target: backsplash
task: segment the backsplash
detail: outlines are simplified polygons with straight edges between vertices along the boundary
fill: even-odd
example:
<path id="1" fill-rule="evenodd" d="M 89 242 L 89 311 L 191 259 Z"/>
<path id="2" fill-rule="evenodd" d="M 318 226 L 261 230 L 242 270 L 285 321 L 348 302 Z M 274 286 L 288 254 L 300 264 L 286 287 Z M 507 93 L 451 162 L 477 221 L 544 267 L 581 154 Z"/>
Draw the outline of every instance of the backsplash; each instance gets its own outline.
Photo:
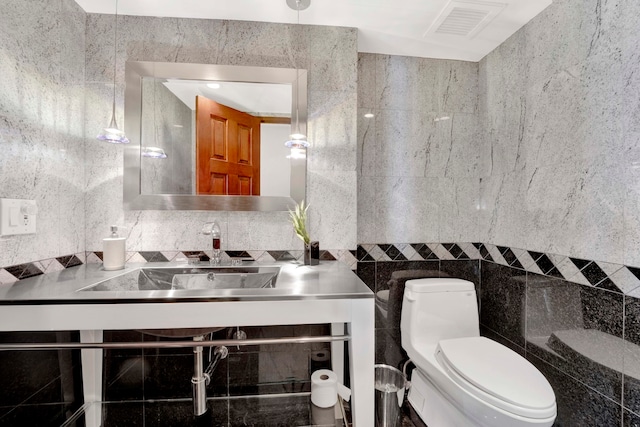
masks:
<path id="1" fill-rule="evenodd" d="M 0 285 L 14 283 L 20 280 L 48 273 L 52 273 L 67 268 L 89 263 L 102 263 L 102 252 L 86 252 L 54 258 L 0 268 Z M 201 261 L 209 261 L 210 253 L 206 251 L 128 251 L 126 255 L 126 262 L 131 263 L 162 262 L 187 260 L 189 256 L 198 255 Z M 303 251 L 292 250 L 288 251 L 282 250 L 250 250 L 248 251 L 223 251 L 222 260 L 228 260 L 235 258 L 242 258 L 246 260 L 266 263 L 277 261 L 297 261 L 303 258 Z M 324 261 L 335 261 L 342 262 L 350 268 L 355 270 L 357 262 L 355 251 L 339 249 L 335 250 L 320 250 L 320 259 Z"/>
<path id="2" fill-rule="evenodd" d="M 458 242 L 454 243 L 428 243 L 360 244 L 355 251 L 338 249 L 321 250 L 321 261 L 340 261 L 355 271 L 358 262 L 375 261 L 471 260 L 485 260 L 533 273 L 633 296 L 640 297 L 640 268 L 593 260 L 582 259 L 556 254 L 539 252 L 484 243 Z M 102 252 L 86 252 L 0 268 L 0 284 L 9 284 L 26 278 L 57 271 L 85 263 L 102 263 Z M 178 261 L 199 254 L 202 261 L 209 260 L 209 251 L 128 251 L 127 262 L 136 263 Z M 301 260 L 303 254 L 302 250 L 258 250 L 232 251 L 223 251 L 223 259 L 241 258 L 262 262 Z"/>
<path id="3" fill-rule="evenodd" d="M 482 243 L 415 243 L 411 244 L 359 244 L 356 254 L 359 261 L 394 261 L 451 260 L 480 259 L 511 267 L 529 272 L 565 280 L 584 285 L 592 286 L 640 298 L 640 268 L 592 260 L 581 259 L 558 254 L 537 252 L 521 249 Z"/>

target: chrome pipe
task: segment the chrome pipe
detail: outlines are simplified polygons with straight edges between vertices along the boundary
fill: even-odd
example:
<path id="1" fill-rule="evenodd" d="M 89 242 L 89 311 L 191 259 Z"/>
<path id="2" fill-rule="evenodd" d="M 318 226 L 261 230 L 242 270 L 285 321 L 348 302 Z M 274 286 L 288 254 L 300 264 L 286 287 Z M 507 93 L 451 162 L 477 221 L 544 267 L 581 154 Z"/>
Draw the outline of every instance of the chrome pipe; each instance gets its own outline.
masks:
<path id="1" fill-rule="evenodd" d="M 202 345 L 203 337 L 194 337 L 193 342 L 199 344 L 193 348 L 194 358 L 194 374 L 191 380 L 192 386 L 193 406 L 194 416 L 202 416 L 207 410 L 206 399 L 207 397 L 206 392 L 207 378 L 203 372 L 204 368 L 203 359 L 203 347 Z"/>
<path id="2" fill-rule="evenodd" d="M 58 350 L 71 349 L 120 349 L 143 348 L 185 348 L 201 346 L 236 346 L 259 345 L 273 345 L 282 344 L 348 341 L 352 338 L 348 335 L 333 336 L 295 337 L 274 338 L 231 340 L 213 340 L 193 342 L 194 341 L 169 341 L 147 342 L 124 342 L 102 343 L 6 343 L 0 344 L 0 351 Z"/>

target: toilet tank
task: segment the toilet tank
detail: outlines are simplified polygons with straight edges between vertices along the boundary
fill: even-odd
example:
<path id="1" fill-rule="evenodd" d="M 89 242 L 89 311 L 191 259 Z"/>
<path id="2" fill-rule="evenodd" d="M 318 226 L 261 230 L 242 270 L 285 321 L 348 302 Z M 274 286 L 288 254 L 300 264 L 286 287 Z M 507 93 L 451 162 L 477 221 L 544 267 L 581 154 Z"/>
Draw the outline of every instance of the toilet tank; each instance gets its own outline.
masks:
<path id="1" fill-rule="evenodd" d="M 440 340 L 444 339 L 479 336 L 479 323 L 477 302 L 475 288 L 473 283 L 465 280 L 452 278 L 430 278 L 406 281 L 401 314 L 401 334 L 402 346 L 405 350 L 421 345 L 436 345 Z"/>

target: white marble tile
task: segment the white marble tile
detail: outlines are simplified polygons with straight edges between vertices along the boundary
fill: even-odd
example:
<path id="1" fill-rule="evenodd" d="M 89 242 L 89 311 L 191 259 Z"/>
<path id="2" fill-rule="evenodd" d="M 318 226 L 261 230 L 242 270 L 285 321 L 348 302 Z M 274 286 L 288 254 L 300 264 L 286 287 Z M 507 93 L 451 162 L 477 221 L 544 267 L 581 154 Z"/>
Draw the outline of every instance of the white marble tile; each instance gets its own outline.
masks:
<path id="1" fill-rule="evenodd" d="M 514 174 L 508 175 L 497 175 L 483 178 L 480 183 L 480 208 L 478 220 L 481 233 L 479 240 L 483 242 L 494 242 L 511 247 L 522 247 L 530 249 L 526 229 L 521 225 L 527 223 L 521 200 L 526 191 L 522 189 L 522 178 Z"/>
<path id="2" fill-rule="evenodd" d="M 319 240 L 322 247 L 352 249 L 356 247 L 357 241 L 357 180 L 355 171 L 324 171 L 320 172 L 308 172 L 307 196 L 309 201 L 309 227 L 312 234 L 312 240 Z"/>
<path id="3" fill-rule="evenodd" d="M 456 242 L 468 240 L 473 241 L 478 241 L 480 237 L 478 231 L 479 199 L 479 180 L 476 178 L 443 178 L 439 180 L 441 198 L 439 204 L 440 208 L 439 221 L 440 235 L 439 237 L 441 242 Z"/>
<path id="4" fill-rule="evenodd" d="M 432 62 L 411 57 L 384 55 L 377 55 L 376 74 L 376 102 L 379 109 L 411 110 L 429 112 L 438 111 L 437 84 L 437 61 Z"/>
<path id="5" fill-rule="evenodd" d="M 376 179 L 376 233 L 378 237 L 375 241 L 382 242 L 400 242 L 405 241 L 428 242 L 440 242 L 440 203 L 442 199 L 441 190 L 437 179 L 410 177 L 384 177 Z"/>
<path id="6" fill-rule="evenodd" d="M 376 167 L 377 147 L 376 123 L 378 119 L 377 117 L 379 113 L 377 110 L 363 108 L 359 108 L 357 120 L 357 168 L 358 176 L 374 176 L 378 174 Z M 372 113 L 375 117 L 363 117 L 368 113 Z"/>
<path id="7" fill-rule="evenodd" d="M 224 63 L 232 65 L 253 65 L 286 68 L 309 68 L 308 47 L 304 36 L 307 26 L 286 25 L 270 23 L 260 23 L 244 21 L 222 21 L 220 30 L 217 35 L 218 47 L 217 63 Z"/>
<path id="8" fill-rule="evenodd" d="M 627 164 L 626 187 L 625 201 L 623 210 L 624 220 L 624 264 L 636 267 L 640 267 L 640 164 L 640 150 L 630 150 L 629 155 L 629 161 Z M 636 138 L 633 138 L 636 143 L 640 143 L 640 132 Z"/>
<path id="9" fill-rule="evenodd" d="M 353 28 L 324 26 L 305 26 L 305 34 L 310 64 L 310 78 L 309 91 L 340 91 L 357 92 L 357 29 Z"/>
<path id="10" fill-rule="evenodd" d="M 107 167 L 106 165 L 94 166 L 87 165 L 86 169 L 85 204 L 85 228 L 91 232 L 85 233 L 85 248 L 89 251 L 102 251 L 102 239 L 110 235 L 110 225 L 125 225 L 123 209 L 122 182 L 122 165 Z M 128 245 L 126 250 L 140 250 L 137 248 L 132 248 Z"/>
<path id="11" fill-rule="evenodd" d="M 357 242 L 360 244 L 368 242 L 377 242 L 380 237 L 380 229 L 378 225 L 377 204 L 378 190 L 377 185 L 380 180 L 375 177 L 363 176 L 358 178 L 357 207 Z"/>
<path id="12" fill-rule="evenodd" d="M 222 241 L 221 246 L 222 250 L 234 250 L 234 234 L 230 232 L 229 222 L 230 212 L 216 212 L 190 211 L 186 213 L 182 211 L 142 211 L 139 219 L 142 229 L 140 241 L 141 246 L 139 250 L 148 251 L 212 250 L 212 241 L 210 236 L 202 234 L 203 225 L 208 222 L 217 221 L 221 229 Z"/>
<path id="13" fill-rule="evenodd" d="M 375 118 L 375 167 L 373 172 L 378 176 L 398 177 L 403 176 L 414 177 L 437 176 L 437 173 L 431 173 L 432 163 L 427 162 L 427 156 L 431 159 L 432 151 L 437 152 L 441 142 L 434 134 L 431 115 L 420 112 L 397 110 L 380 110 Z"/>
<path id="14" fill-rule="evenodd" d="M 455 113 L 477 114 L 478 108 L 478 71 L 479 67 L 477 63 L 464 61 L 436 60 L 436 66 L 437 70 L 436 83 L 437 111 L 445 111 Z M 423 60 L 431 62 L 435 60 Z"/>
<path id="15" fill-rule="evenodd" d="M 618 1 L 585 0 L 580 2 L 572 1 L 556 1 L 531 21 L 523 30 L 526 38 L 530 71 L 531 76 L 546 76 L 554 74 L 565 68 L 570 67 L 593 55 L 612 56 L 619 52 L 618 45 L 620 38 L 620 20 L 632 21 L 623 12 L 620 5 L 626 2 Z"/>
<path id="16" fill-rule="evenodd" d="M 311 92 L 308 104 L 309 108 L 308 130 L 307 135 L 310 145 L 307 152 L 307 171 L 355 171 L 356 167 L 357 133 L 357 94 L 349 92 L 324 92 Z"/>
<path id="17" fill-rule="evenodd" d="M 367 53 L 358 53 L 358 73 L 357 80 L 358 102 L 358 107 L 366 109 L 377 109 L 376 86 L 376 64 L 378 55 Z"/>
<path id="18" fill-rule="evenodd" d="M 0 34 L 5 48 L 9 51 L 16 62 L 22 68 L 30 70 L 30 74 L 35 75 L 48 76 L 53 79 L 57 79 L 59 75 L 61 43 L 59 38 L 60 34 L 60 27 L 63 23 L 60 7 L 60 1 L 37 0 L 29 3 L 13 1 L 3 3 L 3 12 L 0 17 Z"/>
<path id="19" fill-rule="evenodd" d="M 228 250 L 285 250 L 290 249 L 303 248 L 303 243 L 295 234 L 289 218 L 288 212 L 279 212 L 275 213 L 265 212 L 230 212 L 228 226 Z M 322 239 L 317 238 L 313 228 L 308 225 L 310 234 L 312 240 L 320 240 L 322 246 L 323 244 Z"/>
<path id="20" fill-rule="evenodd" d="M 60 82 L 65 85 L 73 85 L 84 84 L 85 58 L 85 50 L 86 12 L 73 0 L 61 0 L 60 5 L 60 28 L 59 30 L 61 47 L 60 52 Z"/>

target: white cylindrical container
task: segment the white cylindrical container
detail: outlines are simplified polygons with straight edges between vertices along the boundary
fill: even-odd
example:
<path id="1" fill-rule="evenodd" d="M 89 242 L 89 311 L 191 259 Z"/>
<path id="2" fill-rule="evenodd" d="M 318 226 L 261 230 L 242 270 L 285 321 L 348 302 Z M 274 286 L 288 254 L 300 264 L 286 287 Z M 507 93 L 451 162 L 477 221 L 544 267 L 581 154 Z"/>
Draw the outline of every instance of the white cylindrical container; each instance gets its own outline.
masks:
<path id="1" fill-rule="evenodd" d="M 103 266 L 104 270 L 116 270 L 123 269 L 125 265 L 126 243 L 126 237 L 119 237 L 117 232 L 118 228 L 117 226 L 111 226 L 111 231 L 112 233 L 110 237 L 103 239 Z"/>
<path id="2" fill-rule="evenodd" d="M 338 382 L 336 374 L 332 370 L 321 369 L 313 373 L 311 377 L 311 402 L 315 405 L 321 408 L 326 408 L 334 406 L 337 402 L 338 395 L 340 395 L 343 399 L 348 401 L 350 399 L 351 391 L 346 387 Z"/>

